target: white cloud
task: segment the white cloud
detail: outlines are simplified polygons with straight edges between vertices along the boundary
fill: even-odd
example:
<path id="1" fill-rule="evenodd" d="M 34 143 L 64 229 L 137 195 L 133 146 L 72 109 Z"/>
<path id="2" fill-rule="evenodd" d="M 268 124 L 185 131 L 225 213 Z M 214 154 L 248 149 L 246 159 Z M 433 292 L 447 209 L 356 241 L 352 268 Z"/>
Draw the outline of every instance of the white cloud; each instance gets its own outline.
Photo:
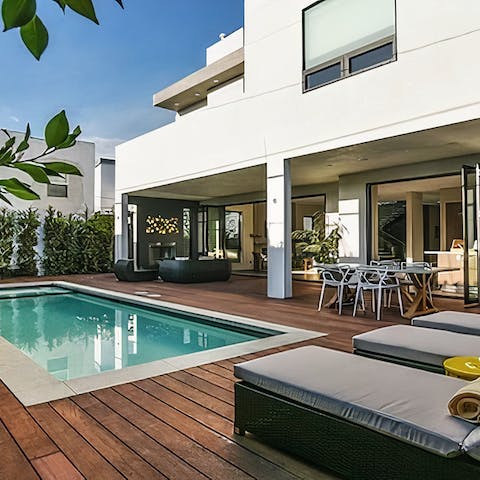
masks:
<path id="1" fill-rule="evenodd" d="M 80 137 L 79 140 L 81 140 L 95 143 L 96 159 L 103 158 L 115 158 L 115 147 L 119 144 L 124 142 L 124 139 L 116 138 L 107 138 L 95 136 L 89 137 Z"/>
<path id="2" fill-rule="evenodd" d="M 15 123 L 19 123 L 20 121 L 21 120 L 17 117 L 13 115 L 9 116 L 9 119 L 15 122 Z"/>

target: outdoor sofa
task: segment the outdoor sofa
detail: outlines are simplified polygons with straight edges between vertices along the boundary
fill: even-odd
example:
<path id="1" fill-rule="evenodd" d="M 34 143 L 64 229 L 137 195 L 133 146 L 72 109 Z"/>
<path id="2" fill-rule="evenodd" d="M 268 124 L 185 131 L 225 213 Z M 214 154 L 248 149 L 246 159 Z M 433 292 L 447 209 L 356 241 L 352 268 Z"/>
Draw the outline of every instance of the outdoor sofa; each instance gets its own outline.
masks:
<path id="1" fill-rule="evenodd" d="M 378 329 L 373 331 L 354 336 L 352 340 L 354 353 L 364 356 L 418 368 L 438 373 L 444 373 L 443 362 L 448 358 L 458 356 L 478 356 L 480 352 L 480 336 L 471 335 L 443 330 L 405 325 L 396 325 Z"/>
<path id="2" fill-rule="evenodd" d="M 269 444 L 333 471 L 345 478 L 362 480 L 381 479 L 463 480 L 480 478 L 480 426 L 448 415 L 447 405 L 451 396 L 468 383 L 463 380 L 314 346 L 309 346 L 272 355 L 236 365 L 235 374 L 241 381 L 235 384 L 235 432 L 240 435 L 250 432 Z"/>
<path id="3" fill-rule="evenodd" d="M 173 259 L 171 260 L 163 260 L 159 262 L 159 274 L 162 279 L 167 282 L 184 283 L 194 283 L 207 282 L 226 281 L 230 279 L 232 268 L 230 260 L 226 259 L 200 259 L 196 260 L 190 259 Z"/>
<path id="4" fill-rule="evenodd" d="M 119 281 L 137 282 L 146 281 L 152 281 L 158 279 L 158 271 L 154 269 L 155 270 L 134 270 L 134 261 L 131 259 L 121 259 L 116 262 L 114 266 L 114 273 L 116 277 Z"/>

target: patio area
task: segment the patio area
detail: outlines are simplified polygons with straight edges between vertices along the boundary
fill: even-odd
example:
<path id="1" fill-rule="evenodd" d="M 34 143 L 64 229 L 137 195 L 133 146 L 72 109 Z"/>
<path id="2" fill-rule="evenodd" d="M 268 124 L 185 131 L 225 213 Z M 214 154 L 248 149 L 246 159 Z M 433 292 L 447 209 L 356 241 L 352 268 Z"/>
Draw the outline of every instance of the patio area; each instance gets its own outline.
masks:
<path id="1" fill-rule="evenodd" d="M 0 443 L 4 455 L 0 467 L 0 478 L 101 478 L 220 479 L 231 478 L 326 479 L 335 477 L 254 441 L 251 436 L 241 437 L 233 435 L 233 367 L 235 363 L 299 346 L 296 344 L 231 359 L 45 404 L 24 408 L 4 385 L 0 383 Z M 316 283 L 294 282 L 294 299 L 276 300 L 266 298 L 266 279 L 233 275 L 231 282 L 181 285 L 156 282 L 134 283 L 117 282 L 112 274 L 60 277 L 66 281 L 128 293 L 147 292 L 164 301 L 203 308 L 326 333 L 326 337 L 305 342 L 339 350 L 351 351 L 351 336 L 388 325 L 409 322 L 399 316 L 398 309 L 385 309 L 382 321 L 376 321 L 371 311 L 353 318 L 349 307 L 341 317 L 332 309 L 316 310 L 320 286 Z M 464 310 L 461 300 L 438 298 L 435 303 L 442 310 Z M 468 311 L 480 313 L 480 309 L 475 308 Z"/>

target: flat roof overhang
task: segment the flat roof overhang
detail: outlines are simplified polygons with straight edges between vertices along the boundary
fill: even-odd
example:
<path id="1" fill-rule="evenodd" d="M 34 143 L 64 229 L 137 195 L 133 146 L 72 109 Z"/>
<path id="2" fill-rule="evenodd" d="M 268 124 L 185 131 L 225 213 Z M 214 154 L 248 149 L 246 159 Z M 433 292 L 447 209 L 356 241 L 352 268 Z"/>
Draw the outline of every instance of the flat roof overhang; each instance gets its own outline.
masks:
<path id="1" fill-rule="evenodd" d="M 154 106 L 180 112 L 200 102 L 205 101 L 210 90 L 244 75 L 244 49 L 241 48 L 214 62 L 162 90 L 154 95 L 153 100 Z"/>

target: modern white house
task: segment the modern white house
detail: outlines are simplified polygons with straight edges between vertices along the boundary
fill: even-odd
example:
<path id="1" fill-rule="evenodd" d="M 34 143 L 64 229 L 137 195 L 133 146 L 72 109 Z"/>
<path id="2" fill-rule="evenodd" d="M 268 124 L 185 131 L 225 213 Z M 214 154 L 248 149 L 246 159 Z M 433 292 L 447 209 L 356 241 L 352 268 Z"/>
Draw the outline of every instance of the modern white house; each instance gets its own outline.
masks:
<path id="1" fill-rule="evenodd" d="M 175 122 L 116 147 L 116 235 L 118 259 L 135 254 L 139 266 L 147 266 L 157 259 L 155 248 L 173 248 L 167 254 L 184 255 L 193 249 L 205 254 L 226 255 L 235 260 L 239 268 L 251 268 L 254 252 L 268 256 L 268 295 L 278 299 L 292 296 L 292 228 L 309 228 L 314 211 L 325 211 L 327 225 L 337 221 L 343 225 L 342 260 L 361 263 L 378 258 L 397 258 L 461 264 L 461 278 L 447 280 L 456 287 L 464 284 L 470 300 L 478 300 L 478 214 L 480 142 L 480 65 L 475 60 L 480 38 L 480 2 L 476 0 L 320 0 L 245 0 L 245 26 L 206 49 L 206 66 L 154 95 L 154 107 L 177 111 Z M 149 218 L 176 218 L 179 228 L 172 234 L 151 234 L 146 223 Z M 465 252 L 449 248 L 463 240 Z"/>
<path id="2" fill-rule="evenodd" d="M 95 165 L 95 212 L 112 213 L 115 201 L 115 159 L 99 158 Z"/>
<path id="3" fill-rule="evenodd" d="M 35 182 L 26 174 L 18 170 L 13 170 L 0 166 L 0 174 L 3 178 L 16 177 L 30 185 L 33 190 L 40 196 L 40 200 L 30 201 L 21 200 L 9 195 L 14 209 L 25 209 L 32 206 L 43 212 L 50 206 L 65 214 L 76 213 L 85 213 L 86 209 L 91 215 L 94 207 L 94 178 L 95 156 L 95 144 L 83 141 L 77 141 L 75 145 L 69 149 L 61 150 L 45 157 L 45 161 L 60 161 L 69 163 L 78 167 L 83 176 L 67 175 L 63 178 L 54 178 L 49 185 Z M 46 144 L 44 140 L 39 138 L 30 138 L 30 148 L 26 153 L 25 159 L 32 158 L 46 150 Z M 19 139 L 23 138 L 24 133 L 12 131 L 8 132 Z"/>

